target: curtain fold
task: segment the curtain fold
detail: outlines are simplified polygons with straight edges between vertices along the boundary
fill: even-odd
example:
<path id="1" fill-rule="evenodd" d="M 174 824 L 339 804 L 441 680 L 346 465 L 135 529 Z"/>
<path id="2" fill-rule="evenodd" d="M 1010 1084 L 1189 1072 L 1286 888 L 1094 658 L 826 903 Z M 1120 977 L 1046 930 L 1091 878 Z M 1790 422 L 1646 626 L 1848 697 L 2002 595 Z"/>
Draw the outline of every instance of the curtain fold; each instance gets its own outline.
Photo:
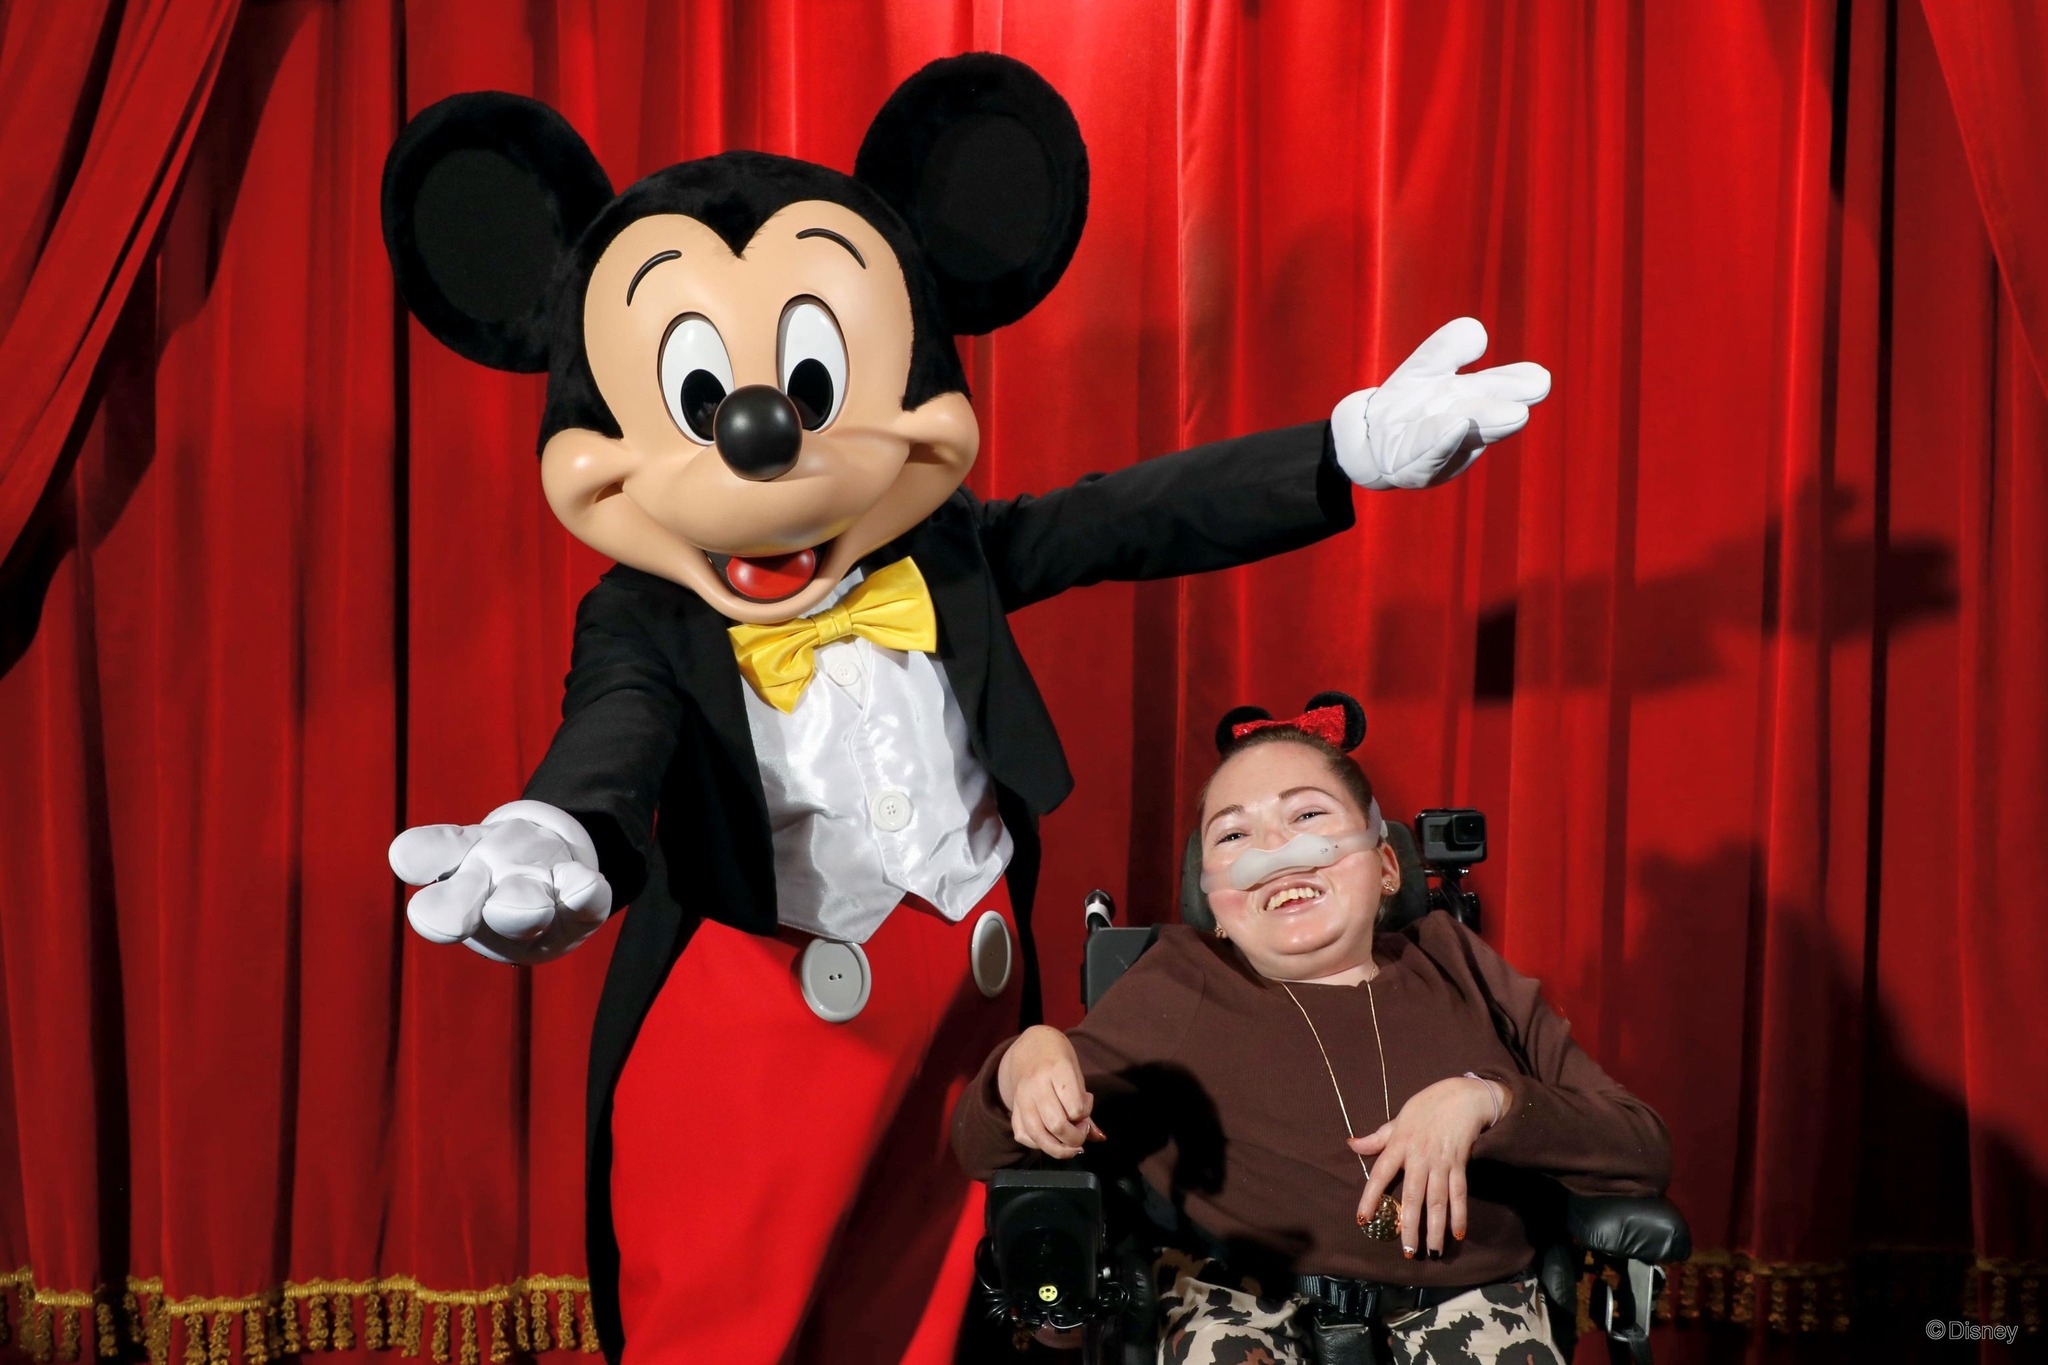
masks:
<path id="1" fill-rule="evenodd" d="M 2048 161 L 2048 93 L 2040 79 L 2040 65 L 2048 49 L 2048 12 L 2027 0 L 1921 0 L 1968 158 L 1975 194 L 2039 382 L 2048 385 L 2048 184 L 2040 170 Z"/>
<path id="2" fill-rule="evenodd" d="M 211 92 L 240 0 L 87 0 L 73 5 L 11 5 L 0 32 L 0 75 L 6 78 L 8 112 L 0 120 L 11 168 L 0 176 L 8 218 L 0 263 L 0 301 L 11 315 L 0 338 L 0 367 L 11 379 L 0 395 L 0 558 L 10 551 L 57 465 L 108 335 L 148 254 Z M 82 133 L 85 145 L 73 164 L 71 144 Z"/>
<path id="3" fill-rule="evenodd" d="M 1295 3 L 907 0 L 878 4 L 316 0 L 0 8 L 0 301 L 13 306 L 0 410 L 0 1030 L 0 1330 L 33 1359 L 127 1349 L 204 1363 L 394 1349 L 447 1362 L 586 1349 L 580 1182 L 584 1052 L 613 930 L 543 970 L 508 969 L 410 936 L 383 849 L 404 825 L 473 819 L 518 791 L 553 733 L 574 605 L 604 566 L 548 513 L 532 453 L 542 382 L 466 365 L 403 316 L 382 253 L 375 196 L 383 156 L 407 115 L 458 89 L 505 88 L 554 102 L 621 186 L 673 160 L 749 145 L 846 167 L 887 92 L 932 56 L 991 47 L 1036 65 L 1075 106 L 1094 167 L 1090 227 L 1064 282 L 1031 318 L 962 348 L 985 436 L 973 488 L 1007 496 L 1217 436 L 1319 417 L 1460 312 L 1487 321 L 1493 362 L 1539 359 L 1556 383 L 1526 429 L 1444 490 L 1360 497 L 1356 532 L 1232 575 L 1076 592 L 1015 618 L 1079 780 L 1047 825 L 1038 935 L 1053 1022 L 1077 1018 L 1082 894 L 1102 885 L 1137 922 L 1172 915 L 1181 842 L 1219 713 L 1241 701 L 1289 711 L 1326 686 L 1360 694 L 1372 720 L 1364 757 L 1392 817 L 1443 804 L 1487 811 L 1493 855 L 1474 875 L 1489 939 L 1544 986 L 1595 1056 L 1665 1115 L 1699 1255 L 1667 1291 L 1664 1361 L 1957 1357 L 1967 1346 L 1921 1342 L 1927 1317 L 2037 1323 L 2048 1252 L 2048 918 L 2043 907 L 2048 496 L 2026 168 L 2036 95 L 2011 83 L 2048 53 L 2017 9 L 1924 3 L 1316 0 Z"/>

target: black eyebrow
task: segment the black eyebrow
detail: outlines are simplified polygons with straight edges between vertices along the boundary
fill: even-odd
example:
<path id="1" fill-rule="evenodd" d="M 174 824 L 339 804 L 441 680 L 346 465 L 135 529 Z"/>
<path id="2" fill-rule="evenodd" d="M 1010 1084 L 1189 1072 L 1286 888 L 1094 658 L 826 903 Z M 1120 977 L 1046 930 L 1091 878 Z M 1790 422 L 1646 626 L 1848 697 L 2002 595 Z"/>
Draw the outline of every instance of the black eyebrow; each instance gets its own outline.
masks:
<path id="1" fill-rule="evenodd" d="M 846 238 L 830 229 L 819 227 L 811 227 L 799 231 L 795 235 L 798 240 L 814 237 L 829 239 L 845 248 L 865 270 L 865 260 L 859 250 Z"/>
<path id="2" fill-rule="evenodd" d="M 636 287 L 646 273 L 659 264 L 679 258 L 682 252 L 675 250 L 669 250 L 658 253 L 645 262 L 636 272 L 631 281 L 626 296 L 626 305 L 630 307 Z"/>

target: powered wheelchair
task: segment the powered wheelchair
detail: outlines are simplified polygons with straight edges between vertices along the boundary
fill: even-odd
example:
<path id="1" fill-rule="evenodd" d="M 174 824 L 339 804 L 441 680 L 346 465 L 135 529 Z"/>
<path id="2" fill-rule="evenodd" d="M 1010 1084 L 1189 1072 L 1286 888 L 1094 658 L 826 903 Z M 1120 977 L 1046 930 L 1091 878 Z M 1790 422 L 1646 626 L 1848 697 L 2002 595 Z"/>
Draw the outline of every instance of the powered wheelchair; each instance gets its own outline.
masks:
<path id="1" fill-rule="evenodd" d="M 1077 1336 L 1085 1365 L 1151 1365 L 1156 1355 L 1154 1260 L 1162 1243 L 1188 1230 L 1174 1209 L 1132 1172 L 1085 1170 L 1086 1157 L 996 1173 L 990 1182 L 984 1239 L 977 1252 L 978 1299 L 989 1316 L 1013 1323 L 1020 1341 L 1038 1328 Z M 1680 1211 L 1665 1199 L 1575 1195 L 1554 1184 L 1555 1200 L 1531 1224 L 1532 1237 L 1540 1248 L 1536 1268 L 1558 1352 L 1569 1363 L 1576 1345 L 1580 1278 L 1592 1274 L 1589 1317 L 1616 1365 L 1651 1365 L 1650 1320 L 1665 1277 L 1661 1266 L 1690 1258 L 1691 1233 Z M 1413 829 L 1388 820 L 1384 829 L 1403 870 L 1399 889 L 1383 912 L 1382 926 L 1395 930 L 1442 908 L 1477 930 L 1481 904 L 1461 879 L 1485 854 L 1484 818 L 1477 812 L 1432 810 L 1418 814 Z M 1111 898 L 1097 890 L 1085 899 L 1087 930 L 1081 981 L 1084 1006 L 1089 1008 L 1156 940 L 1157 928 L 1115 926 Z M 1191 835 L 1184 855 L 1179 911 L 1184 922 L 1211 932 L 1215 925 L 1199 887 L 1200 847 Z M 1349 1292 L 1314 1306 L 1319 1321 L 1371 1317 L 1376 1306 L 1369 1288 L 1352 1284 Z M 1331 1347 L 1323 1365 L 1334 1365 L 1341 1348 Z"/>

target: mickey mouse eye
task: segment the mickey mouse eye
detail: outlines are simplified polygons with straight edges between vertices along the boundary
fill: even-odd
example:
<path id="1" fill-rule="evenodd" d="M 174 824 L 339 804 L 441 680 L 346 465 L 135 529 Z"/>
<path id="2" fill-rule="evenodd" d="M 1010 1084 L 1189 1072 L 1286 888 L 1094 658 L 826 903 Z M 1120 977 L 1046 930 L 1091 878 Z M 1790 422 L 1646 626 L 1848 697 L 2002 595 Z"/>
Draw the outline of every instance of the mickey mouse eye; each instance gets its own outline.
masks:
<path id="1" fill-rule="evenodd" d="M 847 379 L 847 358 L 844 340 L 833 316 L 819 300 L 807 297 L 794 300 L 784 309 L 779 331 L 778 366 L 783 391 L 798 409 L 804 429 L 818 430 L 830 424 L 843 404 Z"/>
<path id="2" fill-rule="evenodd" d="M 713 423 L 719 405 L 734 386 L 731 363 L 720 334 L 705 316 L 689 313 L 671 323 L 659 351 L 659 378 L 663 397 L 673 421 L 683 433 L 701 445 L 713 443 Z"/>

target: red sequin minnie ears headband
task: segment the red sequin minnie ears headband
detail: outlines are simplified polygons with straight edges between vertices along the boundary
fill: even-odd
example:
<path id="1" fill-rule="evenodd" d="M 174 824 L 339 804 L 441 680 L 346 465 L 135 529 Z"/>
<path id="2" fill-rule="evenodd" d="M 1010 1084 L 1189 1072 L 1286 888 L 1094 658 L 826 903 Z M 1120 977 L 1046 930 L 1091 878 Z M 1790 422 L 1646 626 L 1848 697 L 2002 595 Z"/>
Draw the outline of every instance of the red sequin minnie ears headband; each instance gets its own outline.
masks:
<path id="1" fill-rule="evenodd" d="M 1288 719 L 1277 719 L 1261 707 L 1238 706 L 1223 716 L 1214 734 L 1219 752 L 1227 752 L 1235 742 L 1256 731 L 1274 727 L 1296 729 L 1322 740 L 1341 752 L 1351 752 L 1363 742 L 1366 732 L 1366 717 L 1362 706 L 1356 699 L 1338 691 L 1325 691 L 1311 698 L 1302 714 Z"/>
<path id="2" fill-rule="evenodd" d="M 1240 739 L 1253 732 L 1266 728 L 1287 727 L 1307 732 L 1336 748 L 1343 749 L 1347 726 L 1347 717 L 1342 706 L 1331 705 L 1312 708 L 1291 719 L 1250 720 L 1231 726 L 1231 734 L 1234 739 Z"/>

